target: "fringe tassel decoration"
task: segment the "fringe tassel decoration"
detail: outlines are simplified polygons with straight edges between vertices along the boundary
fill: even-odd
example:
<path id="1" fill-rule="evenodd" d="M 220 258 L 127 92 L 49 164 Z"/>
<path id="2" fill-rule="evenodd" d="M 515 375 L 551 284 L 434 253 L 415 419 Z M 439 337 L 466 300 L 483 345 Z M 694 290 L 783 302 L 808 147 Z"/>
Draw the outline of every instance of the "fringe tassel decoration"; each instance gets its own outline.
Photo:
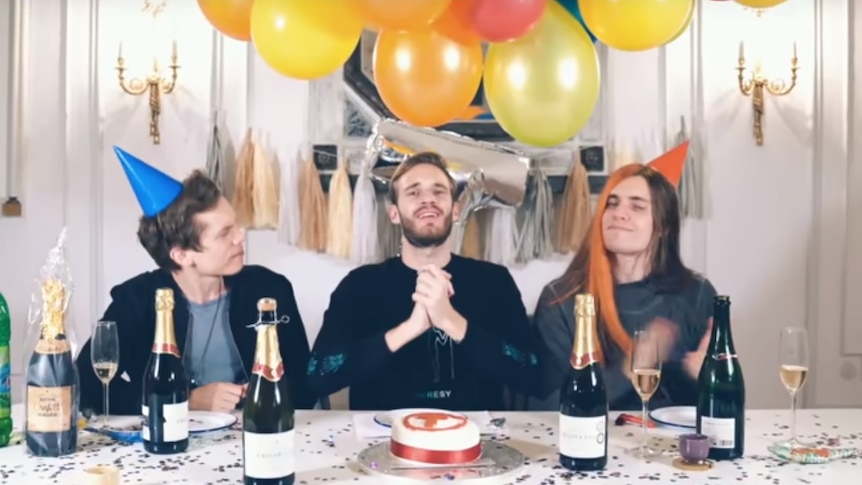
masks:
<path id="1" fill-rule="evenodd" d="M 300 247 L 309 251 L 322 252 L 326 249 L 327 235 L 327 208 L 326 199 L 320 181 L 320 173 L 311 158 L 303 162 L 300 177 L 299 191 L 301 228 L 300 233 Z"/>
<path id="2" fill-rule="evenodd" d="M 550 255 L 553 251 L 552 245 L 553 241 L 552 226 L 553 222 L 553 206 L 552 191 L 546 175 L 540 167 L 536 167 L 531 170 L 531 178 L 528 184 L 527 191 L 522 209 L 524 220 L 518 240 L 516 263 L 526 263 L 534 259 L 543 259 Z"/>
<path id="3" fill-rule="evenodd" d="M 252 185 L 253 219 L 253 227 L 257 229 L 276 229 L 278 222 L 278 211 L 279 207 L 277 178 L 274 172 L 274 167 L 258 139 L 253 145 L 253 181 Z"/>
<path id="4" fill-rule="evenodd" d="M 506 266 L 512 266 L 516 261 L 518 240 L 517 217 L 517 210 L 513 207 L 494 207 L 490 211 L 487 223 L 485 227 L 485 260 L 494 263 Z"/>
<path id="5" fill-rule="evenodd" d="M 695 156 L 693 147 L 690 144 L 682 175 L 678 190 L 682 216 L 686 218 L 702 219 L 705 213 L 703 199 L 704 199 L 703 168 L 701 158 Z M 685 117 L 681 115 L 680 120 L 681 125 L 680 130 L 676 137 L 676 144 L 679 145 L 689 139 L 686 127 Z"/>
<path id="6" fill-rule="evenodd" d="M 377 226 L 378 232 L 378 240 L 380 244 L 380 257 L 383 259 L 391 258 L 400 254 L 401 240 L 401 226 L 392 223 L 388 213 L 389 205 L 386 194 L 379 194 L 377 201 L 377 212 L 378 222 Z"/>
<path id="7" fill-rule="evenodd" d="M 470 214 L 465 222 L 461 243 L 460 254 L 465 257 L 475 259 L 480 259 L 482 255 L 482 241 L 480 225 L 482 210 L 474 211 Z"/>
<path id="8" fill-rule="evenodd" d="M 279 203 L 279 221 L 277 238 L 280 243 L 293 247 L 298 245 L 301 226 L 298 189 L 299 179 L 299 164 L 301 159 L 298 153 L 294 158 L 290 158 L 283 163 L 279 163 L 281 176 Z"/>
<path id="9" fill-rule="evenodd" d="M 253 201 L 254 181 L 254 144 L 252 140 L 252 129 L 248 128 L 239 153 L 237 157 L 234 190 L 232 204 L 236 212 L 237 218 L 237 223 L 242 227 L 252 227 L 254 222 L 254 205 Z"/>
<path id="10" fill-rule="evenodd" d="M 567 179 L 561 208 L 556 220 L 558 228 L 556 246 L 557 251 L 563 254 L 576 252 L 580 246 L 584 238 L 592 216 L 588 176 L 586 168 L 581 161 L 578 152 L 573 151 L 573 165 Z"/>
<path id="11" fill-rule="evenodd" d="M 378 227 L 377 198 L 370 172 L 363 164 L 363 168 L 360 172 L 354 191 L 353 198 L 351 261 L 357 264 L 368 264 L 378 261 L 380 250 L 380 241 L 378 237 Z M 392 225 L 387 221 L 383 222 L 387 225 Z"/>
<path id="12" fill-rule="evenodd" d="M 351 239 L 353 228 L 353 198 L 347 166 L 342 160 L 330 179 L 328 209 L 328 229 L 326 250 L 329 254 L 339 258 L 346 259 L 350 257 L 352 243 Z"/>
<path id="13" fill-rule="evenodd" d="M 220 138 L 218 112 L 213 113 L 213 122 L 208 145 L 206 168 L 206 172 L 208 177 L 215 182 L 220 191 L 225 194 L 225 180 L 224 153 L 222 147 Z"/>

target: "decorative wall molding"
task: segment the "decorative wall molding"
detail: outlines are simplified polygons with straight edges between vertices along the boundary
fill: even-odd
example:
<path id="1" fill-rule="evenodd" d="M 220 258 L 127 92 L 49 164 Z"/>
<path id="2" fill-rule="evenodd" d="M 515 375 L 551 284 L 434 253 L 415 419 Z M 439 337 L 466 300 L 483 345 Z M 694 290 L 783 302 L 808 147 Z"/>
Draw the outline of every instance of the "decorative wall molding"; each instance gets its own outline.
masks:
<path id="1" fill-rule="evenodd" d="M 77 334 L 87 336 L 93 322 L 87 320 L 100 318 L 105 307 L 102 296 L 103 191 L 101 166 L 103 125 L 100 114 L 99 77 L 99 12 L 100 0 L 84 0 L 75 2 L 63 2 L 63 26 L 62 76 L 58 88 L 64 90 L 66 121 L 63 136 L 66 157 L 64 167 L 65 190 L 63 199 L 64 221 L 69 227 L 69 257 L 76 265 L 74 269 L 75 281 L 74 316 L 88 315 L 88 319 L 76 322 Z"/>
<path id="2" fill-rule="evenodd" d="M 23 146 L 23 108 L 25 97 L 25 60 L 27 52 L 26 46 L 29 33 L 29 3 L 24 0 L 16 2 L 4 2 L 0 7 L 0 68 L 0 93 L 4 94 L 3 104 L 7 107 L 0 123 L 0 197 L 4 202 L 9 196 L 22 197 L 21 189 L 22 185 L 21 172 L 24 157 Z"/>
<path id="3" fill-rule="evenodd" d="M 5 107 L 11 106 L 12 92 L 10 88 L 12 72 L 13 42 L 13 9 L 16 2 L 0 2 L 0 100 Z M 4 109 L 0 119 L 0 202 L 8 196 L 9 188 L 7 184 L 8 172 L 11 167 L 12 156 L 10 142 L 10 129 L 12 125 L 9 120 L 12 115 L 11 110 Z"/>
<path id="4" fill-rule="evenodd" d="M 848 171 L 852 162 L 853 148 L 850 116 L 854 104 L 852 82 L 853 46 L 857 39 L 851 33 L 859 24 L 860 9 L 853 7 L 853 0 L 820 0 L 815 3 L 815 73 L 814 98 L 813 217 L 814 229 L 810 243 L 808 267 L 808 296 L 806 321 L 810 331 L 811 360 L 812 366 L 809 376 L 812 384 L 802 391 L 806 405 L 818 407 L 840 405 L 843 398 L 848 402 L 859 401 L 862 377 L 858 377 L 860 361 L 859 357 L 847 362 L 856 369 L 857 379 L 855 388 L 845 387 L 845 393 L 835 394 L 842 389 L 840 373 L 843 359 L 839 354 L 841 347 L 841 334 L 837 331 L 846 321 L 846 285 L 845 272 L 847 248 L 848 198 Z M 860 59 L 855 59 L 857 67 Z"/>

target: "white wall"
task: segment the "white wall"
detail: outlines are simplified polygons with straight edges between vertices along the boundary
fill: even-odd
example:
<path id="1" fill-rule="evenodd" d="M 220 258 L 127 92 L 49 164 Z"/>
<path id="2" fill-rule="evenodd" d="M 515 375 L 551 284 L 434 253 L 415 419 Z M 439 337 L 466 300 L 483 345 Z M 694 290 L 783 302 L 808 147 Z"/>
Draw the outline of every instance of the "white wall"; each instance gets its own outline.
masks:
<path id="1" fill-rule="evenodd" d="M 605 131 L 614 138 L 633 138 L 655 131 L 676 132 L 680 113 L 701 121 L 701 134 L 707 147 L 712 214 L 707 222 L 686 222 L 683 244 L 685 260 L 733 298 L 736 339 L 746 373 L 751 407 L 785 407 L 788 400 L 777 379 L 777 334 L 782 325 L 809 324 L 816 357 L 807 405 L 862 405 L 859 341 L 842 343 L 837 333 L 852 316 L 854 300 L 843 295 L 862 284 L 862 261 L 845 252 L 860 234 L 849 185 L 856 173 L 844 106 L 859 102 L 848 96 L 848 0 L 790 0 L 773 14 L 779 31 L 794 33 L 802 66 L 797 89 L 782 99 L 767 99 L 764 147 L 755 147 L 751 132 L 751 100 L 738 93 L 735 76 L 738 36 L 726 27 L 740 24 L 746 13 L 730 2 L 701 1 L 701 14 L 690 32 L 666 48 L 642 53 L 611 52 L 605 76 L 608 81 Z M 216 104 L 225 110 L 233 143 L 238 144 L 247 124 L 266 135 L 282 160 L 290 159 L 307 134 L 308 84 L 276 75 L 242 44 L 215 36 L 192 1 L 170 4 L 182 27 L 176 31 L 182 68 L 176 93 L 164 97 L 161 121 L 162 144 L 154 147 L 146 133 L 149 117 L 145 98 L 132 98 L 118 90 L 114 67 L 118 44 L 122 38 L 126 57 L 142 55 L 129 38 L 139 17 L 138 8 L 104 0 L 67 2 L 31 2 L 28 39 L 23 218 L 0 220 L 0 288 L 12 307 L 14 343 L 22 341 L 32 279 L 62 224 L 70 224 L 72 266 L 77 283 L 73 324 L 82 338 L 106 306 L 109 287 L 152 265 L 134 237 L 139 209 L 110 147 L 117 144 L 178 178 L 204 163 L 209 116 Z M 352 266 L 328 257 L 296 251 L 278 244 L 273 232 L 251 232 L 247 250 L 249 262 L 265 264 L 291 278 L 311 338 L 315 338 L 331 291 Z M 558 259 L 512 270 L 531 311 L 543 284 L 560 273 L 566 262 Z M 13 363 L 20 362 L 21 345 L 16 346 Z M 846 335 L 862 334 L 848 325 Z M 788 57 L 783 50 L 768 55 Z"/>

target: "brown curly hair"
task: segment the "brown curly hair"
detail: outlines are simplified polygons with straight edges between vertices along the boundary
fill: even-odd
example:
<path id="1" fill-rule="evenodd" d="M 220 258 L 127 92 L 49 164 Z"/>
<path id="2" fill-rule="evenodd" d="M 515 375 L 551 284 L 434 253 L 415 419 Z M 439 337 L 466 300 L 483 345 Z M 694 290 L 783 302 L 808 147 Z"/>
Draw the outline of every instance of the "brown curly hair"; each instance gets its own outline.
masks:
<path id="1" fill-rule="evenodd" d="M 160 269 L 171 271 L 182 269 L 169 255 L 174 247 L 186 250 L 200 250 L 200 235 L 202 228 L 195 222 L 195 215 L 214 209 L 222 195 L 217 185 L 200 170 L 196 170 L 183 181 L 183 189 L 179 196 L 166 208 L 154 216 L 142 216 L 139 222 L 139 227 L 137 232 L 138 240 Z"/>

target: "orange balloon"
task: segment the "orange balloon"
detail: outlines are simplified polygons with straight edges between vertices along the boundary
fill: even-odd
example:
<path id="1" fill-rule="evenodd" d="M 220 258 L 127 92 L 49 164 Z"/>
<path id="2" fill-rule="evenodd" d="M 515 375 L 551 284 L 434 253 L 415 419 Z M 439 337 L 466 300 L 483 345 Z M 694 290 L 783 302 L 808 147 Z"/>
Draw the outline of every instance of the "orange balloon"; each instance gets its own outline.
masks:
<path id="1" fill-rule="evenodd" d="M 446 10 L 452 0 L 354 0 L 355 9 L 362 17 L 367 26 L 379 30 L 406 30 L 428 26 Z"/>
<path id="2" fill-rule="evenodd" d="M 473 28 L 470 19 L 477 0 L 452 0 L 450 6 L 430 25 L 434 30 L 453 40 L 466 44 L 482 41 L 480 37 Z"/>
<path id="3" fill-rule="evenodd" d="M 378 34 L 374 50 L 373 61 L 374 80 L 381 98 L 394 115 L 404 121 L 417 126 L 433 127 L 445 124 L 463 113 L 471 103 L 477 92 L 482 78 L 483 66 L 483 52 L 479 42 L 467 45 L 456 42 L 429 28 L 408 31 L 383 31 Z"/>
<path id="4" fill-rule="evenodd" d="M 250 23 L 251 9 L 254 0 L 198 0 L 199 7 L 206 18 L 216 30 L 227 36 L 240 41 L 251 41 Z"/>

